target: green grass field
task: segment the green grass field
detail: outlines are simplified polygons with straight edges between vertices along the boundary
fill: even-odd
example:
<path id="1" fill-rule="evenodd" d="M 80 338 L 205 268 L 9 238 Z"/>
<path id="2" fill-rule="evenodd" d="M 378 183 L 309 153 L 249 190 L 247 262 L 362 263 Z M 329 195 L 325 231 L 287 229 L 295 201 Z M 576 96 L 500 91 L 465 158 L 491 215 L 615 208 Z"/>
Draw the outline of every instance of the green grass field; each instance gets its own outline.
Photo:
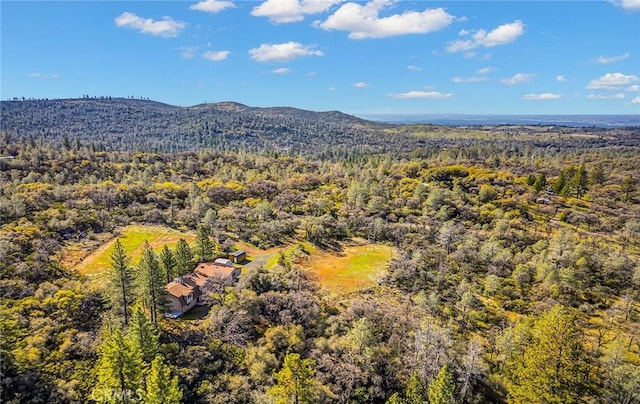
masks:
<path id="1" fill-rule="evenodd" d="M 185 239 L 188 243 L 192 244 L 196 237 L 192 234 L 184 233 L 162 226 L 138 225 L 131 225 L 122 229 L 121 235 L 117 237 L 121 242 L 134 263 L 139 259 L 143 249 L 144 242 L 148 241 L 152 248 L 159 254 L 164 245 L 174 249 L 180 238 Z M 97 249 L 82 260 L 79 264 L 74 267 L 79 273 L 88 275 L 93 274 L 100 274 L 110 267 L 110 257 L 116 238 L 114 238 Z"/>
<path id="2" fill-rule="evenodd" d="M 327 252 L 312 255 L 311 268 L 318 278 L 323 287 L 335 293 L 347 293 L 375 286 L 379 277 L 392 257 L 395 256 L 395 250 L 391 247 L 379 244 L 369 244 L 356 246 L 345 246 L 342 254 L 338 255 Z"/>

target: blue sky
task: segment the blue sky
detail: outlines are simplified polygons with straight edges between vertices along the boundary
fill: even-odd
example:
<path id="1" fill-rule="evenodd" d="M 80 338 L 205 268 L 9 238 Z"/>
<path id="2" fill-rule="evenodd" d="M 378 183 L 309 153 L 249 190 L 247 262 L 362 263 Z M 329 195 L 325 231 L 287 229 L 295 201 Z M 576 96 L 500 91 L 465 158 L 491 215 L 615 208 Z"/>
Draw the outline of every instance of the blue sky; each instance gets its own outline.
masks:
<path id="1" fill-rule="evenodd" d="M 0 1 L 1 24 L 1 97 L 74 98 L 85 95 L 137 96 L 186 107 L 204 102 L 235 101 L 254 106 L 290 106 L 314 110 L 339 110 L 357 115 L 380 114 L 640 114 L 640 0 L 600 1 L 504 1 L 282 0 L 240 1 L 224 0 L 186 1 Z"/>

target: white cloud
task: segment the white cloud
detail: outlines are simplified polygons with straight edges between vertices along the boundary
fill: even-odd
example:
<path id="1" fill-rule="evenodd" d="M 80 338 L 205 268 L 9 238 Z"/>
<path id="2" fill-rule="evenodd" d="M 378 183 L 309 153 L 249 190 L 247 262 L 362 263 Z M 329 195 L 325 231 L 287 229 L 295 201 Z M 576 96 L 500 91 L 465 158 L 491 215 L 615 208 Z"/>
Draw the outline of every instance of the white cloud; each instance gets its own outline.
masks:
<path id="1" fill-rule="evenodd" d="M 203 54 L 203 58 L 213 61 L 221 61 L 227 59 L 227 58 L 231 52 L 226 50 L 222 51 L 208 51 Z"/>
<path id="2" fill-rule="evenodd" d="M 317 72 L 310 72 L 305 75 L 308 77 L 313 77 L 317 75 Z"/>
<path id="3" fill-rule="evenodd" d="M 500 83 L 510 86 L 522 83 L 528 83 L 532 80 L 535 75 L 534 74 L 522 73 L 518 73 L 513 76 L 509 78 L 500 79 Z"/>
<path id="4" fill-rule="evenodd" d="M 619 72 L 614 73 L 608 73 L 601 77 L 597 79 L 592 80 L 586 87 L 587 89 L 596 90 L 619 90 L 623 87 L 629 85 L 638 81 L 638 77 L 634 75 L 625 75 Z"/>
<path id="5" fill-rule="evenodd" d="M 276 74 L 286 74 L 292 71 L 290 70 L 292 69 L 285 67 L 281 67 L 283 68 L 278 68 L 271 71 L 271 73 Z"/>
<path id="6" fill-rule="evenodd" d="M 371 87 L 371 85 L 365 82 L 358 82 L 352 85 L 355 87 L 358 88 L 364 88 Z"/>
<path id="7" fill-rule="evenodd" d="M 630 92 L 636 92 L 640 91 L 640 85 L 633 85 L 629 87 L 626 90 Z"/>
<path id="8" fill-rule="evenodd" d="M 631 53 L 627 52 L 623 54 L 618 56 L 605 57 L 607 56 L 600 56 L 595 59 L 594 60 L 595 63 L 602 64 L 609 64 L 613 63 L 627 59 L 630 55 L 630 54 Z"/>
<path id="9" fill-rule="evenodd" d="M 523 100 L 554 100 L 559 99 L 563 97 L 564 96 L 560 94 L 548 93 L 544 93 L 540 94 L 527 94 L 522 97 Z"/>
<path id="10" fill-rule="evenodd" d="M 365 4 L 350 2 L 343 5 L 323 22 L 317 22 L 316 26 L 328 30 L 334 30 L 349 31 L 349 39 L 356 39 L 379 38 L 410 34 L 424 34 L 440 30 L 450 25 L 454 17 L 446 12 L 443 8 L 427 9 L 421 12 L 413 11 L 406 11 L 401 14 L 395 14 L 385 17 L 378 16 L 381 10 L 394 4 L 395 0 L 373 0 Z"/>
<path id="11" fill-rule="evenodd" d="M 55 79 L 59 78 L 59 74 L 55 73 L 51 74 L 47 74 L 38 72 L 33 72 L 26 75 L 31 78 L 48 79 Z"/>
<path id="12" fill-rule="evenodd" d="M 234 3 L 230 1 L 216 0 L 205 0 L 195 4 L 190 7 L 191 10 L 196 10 L 215 14 L 228 8 L 232 8 L 236 7 Z"/>
<path id="13" fill-rule="evenodd" d="M 305 15 L 315 14 L 323 12 L 327 10 L 334 5 L 344 0 L 267 0 L 252 9 L 251 15 L 258 17 L 268 17 L 270 22 L 275 23 L 288 23 L 302 21 Z"/>
<path id="14" fill-rule="evenodd" d="M 638 97 L 634 97 L 636 98 L 632 99 L 631 103 L 634 104 L 640 104 L 640 96 Z"/>
<path id="15" fill-rule="evenodd" d="M 435 91 L 410 91 L 406 93 L 390 94 L 386 95 L 395 99 L 446 99 L 451 98 L 455 95 L 452 93 L 442 93 Z"/>
<path id="16" fill-rule="evenodd" d="M 612 2 L 618 6 L 628 10 L 640 10 L 640 0 L 613 0 Z"/>
<path id="17" fill-rule="evenodd" d="M 171 17 L 165 16 L 162 20 L 158 21 L 148 18 L 149 19 L 142 18 L 130 12 L 124 12 L 114 20 L 118 27 L 128 28 L 136 30 L 142 33 L 163 37 L 176 37 L 186 26 L 186 22 L 174 20 Z"/>
<path id="18" fill-rule="evenodd" d="M 557 75 L 555 79 L 555 81 L 560 82 L 565 82 L 567 80 L 565 76 L 563 75 Z"/>
<path id="19" fill-rule="evenodd" d="M 465 78 L 463 77 L 456 76 L 451 80 L 455 83 L 473 83 L 482 82 L 488 80 L 488 78 L 483 76 L 478 76 Z"/>
<path id="20" fill-rule="evenodd" d="M 261 62 L 287 62 L 299 57 L 310 56 L 324 56 L 323 52 L 318 50 L 314 50 L 313 46 L 300 44 L 299 42 L 291 42 L 279 44 L 263 44 L 258 48 L 249 49 L 249 53 L 252 59 Z"/>
<path id="21" fill-rule="evenodd" d="M 459 40 L 450 42 L 446 49 L 448 52 L 453 53 L 463 51 L 468 51 L 480 47 L 491 47 L 508 44 L 516 40 L 524 31 L 524 25 L 519 19 L 512 23 L 504 24 L 487 33 L 485 30 L 470 31 L 466 30 L 459 31 L 461 36 L 470 36 L 470 39 Z"/>
<path id="22" fill-rule="evenodd" d="M 408 71 L 409 70 L 416 71 L 422 71 L 423 69 L 422 67 L 411 65 L 407 66 Z"/>
<path id="23" fill-rule="evenodd" d="M 488 74 L 494 71 L 495 71 L 495 69 L 491 67 L 484 67 L 486 68 L 482 68 L 476 71 L 477 74 Z"/>
<path id="24" fill-rule="evenodd" d="M 593 100 L 597 100 L 618 99 L 623 99 L 625 98 L 625 94 L 619 93 L 620 94 L 608 95 L 603 95 L 589 94 L 586 99 Z"/>

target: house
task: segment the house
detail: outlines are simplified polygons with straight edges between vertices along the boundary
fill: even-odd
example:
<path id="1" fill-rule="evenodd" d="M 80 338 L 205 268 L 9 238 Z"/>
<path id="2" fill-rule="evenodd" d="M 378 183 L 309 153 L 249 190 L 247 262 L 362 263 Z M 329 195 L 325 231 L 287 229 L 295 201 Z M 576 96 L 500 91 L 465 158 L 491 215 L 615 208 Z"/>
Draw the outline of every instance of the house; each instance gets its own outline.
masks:
<path id="1" fill-rule="evenodd" d="M 241 250 L 233 252 L 229 256 L 229 261 L 230 259 L 233 263 L 237 264 L 241 263 L 247 259 L 247 256 L 245 251 Z"/>
<path id="2" fill-rule="evenodd" d="M 209 296 L 214 292 L 219 293 L 223 290 L 225 286 L 233 285 L 238 279 L 240 274 L 240 269 L 234 267 L 230 260 L 222 258 L 213 262 L 201 263 L 190 273 L 184 276 L 175 279 L 166 286 L 167 290 L 168 312 L 166 316 L 170 318 L 178 318 L 197 305 L 204 305 L 209 304 Z"/>
<path id="3" fill-rule="evenodd" d="M 200 287 L 190 277 L 186 276 L 184 277 L 176 278 L 166 286 L 167 290 L 167 296 L 169 311 L 168 317 L 176 318 L 181 316 L 195 306 L 200 299 L 201 293 Z"/>

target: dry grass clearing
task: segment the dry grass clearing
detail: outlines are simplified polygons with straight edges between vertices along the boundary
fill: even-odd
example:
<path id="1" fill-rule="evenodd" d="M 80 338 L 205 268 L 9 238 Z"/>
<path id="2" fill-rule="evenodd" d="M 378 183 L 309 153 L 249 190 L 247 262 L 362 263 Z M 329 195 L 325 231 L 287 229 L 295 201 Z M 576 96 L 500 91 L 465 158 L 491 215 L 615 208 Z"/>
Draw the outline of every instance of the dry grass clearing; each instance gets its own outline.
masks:
<path id="1" fill-rule="evenodd" d="M 147 241 L 158 254 L 165 244 L 171 248 L 175 247 L 181 237 L 191 245 L 195 239 L 195 235 L 187 233 L 183 233 L 163 226 L 139 225 L 131 225 L 122 229 L 119 236 L 110 240 L 91 253 L 73 268 L 82 274 L 100 274 L 110 267 L 110 257 L 116 238 L 119 238 L 129 256 L 136 262 L 142 253 L 144 242 Z"/>
<path id="2" fill-rule="evenodd" d="M 396 252 L 394 248 L 380 244 L 368 244 L 353 246 L 345 246 L 343 251 L 338 254 L 321 250 L 311 256 L 310 269 L 315 273 L 323 287 L 334 293 L 347 293 L 368 288 L 376 285 L 378 278 L 387 266 L 391 258 L 395 256 Z"/>

